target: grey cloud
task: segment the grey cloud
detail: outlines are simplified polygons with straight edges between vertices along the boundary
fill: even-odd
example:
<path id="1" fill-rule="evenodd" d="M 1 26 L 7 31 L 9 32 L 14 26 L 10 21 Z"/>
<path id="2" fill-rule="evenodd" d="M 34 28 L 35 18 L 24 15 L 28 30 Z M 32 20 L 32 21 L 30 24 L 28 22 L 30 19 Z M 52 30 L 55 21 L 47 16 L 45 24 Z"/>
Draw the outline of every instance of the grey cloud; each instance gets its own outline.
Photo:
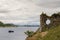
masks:
<path id="1" fill-rule="evenodd" d="M 38 6 L 50 8 L 56 8 L 60 7 L 60 1 L 56 0 L 57 1 L 51 0 L 52 1 L 47 0 L 49 1 L 44 1 L 40 3 L 37 4 Z"/>
<path id="2" fill-rule="evenodd" d="M 17 17 L 0 17 L 0 20 L 26 20 L 26 19 L 19 17 L 21 18 Z"/>
<path id="3" fill-rule="evenodd" d="M 26 23 L 27 24 L 39 25 L 41 23 L 39 22 L 31 22 L 33 21 Z"/>
<path id="4" fill-rule="evenodd" d="M 14 18 L 15 17 L 5 18 L 5 17 L 0 17 L 0 20 L 30 20 L 28 22 L 23 22 L 21 24 L 39 24 L 39 17 L 38 16 L 35 16 L 35 17 L 29 17 L 26 19 L 26 18 L 18 18 L 16 17 Z M 19 23 L 20 24 L 20 22 Z M 31 20 L 31 21 L 30 21 Z"/>
<path id="5" fill-rule="evenodd" d="M 39 20 L 39 15 L 31 17 L 27 18 L 30 19 L 31 21 L 31 19 L 35 20 Z"/>
<path id="6" fill-rule="evenodd" d="M 0 13 L 9 13 L 11 11 L 7 10 L 0 10 Z"/>
<path id="7" fill-rule="evenodd" d="M 25 7 L 17 9 L 15 10 L 20 11 L 27 10 L 29 8 L 23 8 Z"/>
<path id="8" fill-rule="evenodd" d="M 32 0 L 15 0 L 17 1 L 21 1 L 32 2 Z"/>

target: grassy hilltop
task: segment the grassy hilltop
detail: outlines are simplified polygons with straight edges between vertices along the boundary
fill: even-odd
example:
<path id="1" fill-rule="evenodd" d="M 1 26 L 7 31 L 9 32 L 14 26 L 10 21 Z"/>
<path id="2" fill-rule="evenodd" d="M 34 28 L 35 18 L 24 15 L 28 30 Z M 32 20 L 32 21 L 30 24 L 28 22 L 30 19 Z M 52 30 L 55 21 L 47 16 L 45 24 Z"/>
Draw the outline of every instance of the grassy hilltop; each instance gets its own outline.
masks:
<path id="1" fill-rule="evenodd" d="M 37 32 L 34 36 L 30 37 L 27 37 L 26 40 L 60 40 L 60 26 L 56 26 L 58 27 L 54 27 L 44 32 Z"/>

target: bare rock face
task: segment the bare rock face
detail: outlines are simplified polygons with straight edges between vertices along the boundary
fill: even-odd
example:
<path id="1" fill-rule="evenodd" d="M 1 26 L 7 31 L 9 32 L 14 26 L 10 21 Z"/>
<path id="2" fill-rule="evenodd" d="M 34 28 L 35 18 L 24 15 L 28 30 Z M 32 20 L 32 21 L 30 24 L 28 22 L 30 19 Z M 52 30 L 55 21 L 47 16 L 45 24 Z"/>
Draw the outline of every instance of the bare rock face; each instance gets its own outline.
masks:
<path id="1" fill-rule="evenodd" d="M 47 29 L 49 29 L 54 26 L 54 27 L 60 25 L 60 12 L 55 14 L 54 14 L 51 16 L 47 16 L 46 14 L 42 13 L 40 16 L 40 26 L 41 24 L 40 28 L 41 27 L 40 31 L 42 31 L 46 28 Z M 49 22 L 49 21 L 46 23 L 47 20 L 51 20 L 50 21 L 50 23 Z M 48 25 L 47 23 L 48 23 L 49 23 Z"/>

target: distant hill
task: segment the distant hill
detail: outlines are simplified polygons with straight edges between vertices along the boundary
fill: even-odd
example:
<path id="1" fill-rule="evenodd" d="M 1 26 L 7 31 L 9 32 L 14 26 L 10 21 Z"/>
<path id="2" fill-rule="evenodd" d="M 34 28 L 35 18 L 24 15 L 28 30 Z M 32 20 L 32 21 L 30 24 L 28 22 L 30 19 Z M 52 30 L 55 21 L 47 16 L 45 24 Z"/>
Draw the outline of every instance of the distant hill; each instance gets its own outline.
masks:
<path id="1" fill-rule="evenodd" d="M 17 27 L 39 27 L 41 25 L 17 25 Z"/>
<path id="2" fill-rule="evenodd" d="M 11 24 L 4 24 L 4 23 L 0 21 L 0 27 L 11 27 L 12 26 L 13 27 L 17 25 Z"/>

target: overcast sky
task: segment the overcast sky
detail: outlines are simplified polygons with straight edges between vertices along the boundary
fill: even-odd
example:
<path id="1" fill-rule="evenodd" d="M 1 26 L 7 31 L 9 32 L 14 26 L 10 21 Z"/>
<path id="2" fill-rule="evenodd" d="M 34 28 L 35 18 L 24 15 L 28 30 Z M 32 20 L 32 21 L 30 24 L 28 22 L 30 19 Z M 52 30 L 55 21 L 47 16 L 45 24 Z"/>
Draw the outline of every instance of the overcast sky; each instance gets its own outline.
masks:
<path id="1" fill-rule="evenodd" d="M 48 15 L 50 15 L 56 12 L 60 12 L 60 0 L 0 0 L 0 21 L 5 22 L 3 23 L 8 23 L 21 24 L 39 24 L 39 15 L 43 12 L 44 12 Z"/>

